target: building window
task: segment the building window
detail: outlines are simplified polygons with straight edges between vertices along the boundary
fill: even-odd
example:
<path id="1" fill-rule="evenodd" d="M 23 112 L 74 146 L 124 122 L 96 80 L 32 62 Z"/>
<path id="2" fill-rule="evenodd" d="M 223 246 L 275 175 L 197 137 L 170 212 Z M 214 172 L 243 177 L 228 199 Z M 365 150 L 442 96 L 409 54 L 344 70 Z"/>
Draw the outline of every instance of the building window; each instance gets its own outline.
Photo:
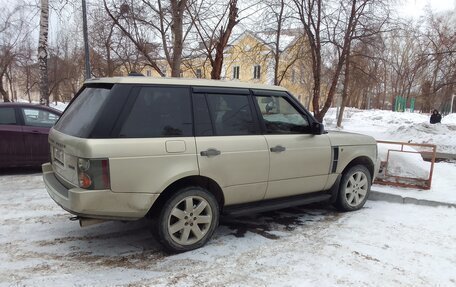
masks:
<path id="1" fill-rule="evenodd" d="M 234 66 L 233 69 L 233 79 L 239 79 L 240 69 L 240 67 L 238 66 Z"/>
<path id="2" fill-rule="evenodd" d="M 196 77 L 198 78 L 202 78 L 202 70 L 200 69 L 196 69 Z"/>
<path id="3" fill-rule="evenodd" d="M 151 75 L 151 70 L 147 70 L 146 73 L 149 78 Z"/>
<path id="4" fill-rule="evenodd" d="M 261 70 L 261 66 L 259 65 L 254 65 L 253 76 L 254 79 L 260 79 Z"/>

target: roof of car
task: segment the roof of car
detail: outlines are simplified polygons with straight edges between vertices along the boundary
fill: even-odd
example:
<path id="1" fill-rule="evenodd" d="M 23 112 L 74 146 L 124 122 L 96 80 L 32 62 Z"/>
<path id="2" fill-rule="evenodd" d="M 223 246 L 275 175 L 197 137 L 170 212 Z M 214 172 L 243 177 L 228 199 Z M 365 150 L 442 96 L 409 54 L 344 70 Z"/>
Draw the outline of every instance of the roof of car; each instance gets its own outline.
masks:
<path id="1" fill-rule="evenodd" d="M 248 83 L 236 81 L 216 80 L 199 79 L 179 78 L 172 78 L 160 77 L 160 78 L 140 76 L 129 76 L 127 77 L 94 78 L 88 80 L 84 83 L 107 83 L 138 84 L 146 84 L 169 85 L 201 86 L 210 87 L 222 87 L 239 88 L 262 89 L 284 91 L 286 91 L 286 89 L 282 87 L 278 86 L 259 84 L 253 83 Z"/>
<path id="2" fill-rule="evenodd" d="M 62 111 L 43 105 L 30 103 L 20 102 L 2 102 L 1 101 L 0 106 L 20 107 L 39 108 L 47 110 L 52 111 L 59 114 L 59 116 L 62 112 Z"/>

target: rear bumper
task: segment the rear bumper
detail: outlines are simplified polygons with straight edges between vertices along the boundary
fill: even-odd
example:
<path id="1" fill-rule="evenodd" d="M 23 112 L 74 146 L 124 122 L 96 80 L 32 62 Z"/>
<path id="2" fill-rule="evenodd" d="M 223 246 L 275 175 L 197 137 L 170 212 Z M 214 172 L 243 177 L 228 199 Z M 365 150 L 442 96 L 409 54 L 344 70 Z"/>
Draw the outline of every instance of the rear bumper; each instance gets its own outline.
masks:
<path id="1" fill-rule="evenodd" d="M 57 179 L 50 163 L 42 164 L 43 178 L 47 191 L 52 199 L 65 210 L 76 215 L 91 218 L 123 220 L 134 220 L 139 219 L 145 216 L 154 202 L 158 198 L 159 194 L 138 193 L 131 193 L 113 192 L 110 190 L 86 190 L 79 188 L 74 188 L 68 189 L 63 185 Z"/>

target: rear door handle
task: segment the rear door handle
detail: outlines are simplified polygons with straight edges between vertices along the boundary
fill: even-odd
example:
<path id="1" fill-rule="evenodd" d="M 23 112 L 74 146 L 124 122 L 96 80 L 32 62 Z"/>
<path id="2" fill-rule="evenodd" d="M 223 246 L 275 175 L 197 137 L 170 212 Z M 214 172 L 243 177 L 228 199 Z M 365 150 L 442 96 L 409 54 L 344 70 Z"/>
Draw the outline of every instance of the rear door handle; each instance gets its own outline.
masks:
<path id="1" fill-rule="evenodd" d="M 210 157 L 213 156 L 217 156 L 221 154 L 222 153 L 218 150 L 213 148 L 211 148 L 205 151 L 201 151 L 200 154 L 202 156 Z"/>
<path id="2" fill-rule="evenodd" d="M 286 150 L 286 148 L 280 145 L 276 145 L 278 146 L 272 147 L 270 149 L 271 152 L 275 152 L 277 153 L 282 152 Z"/>

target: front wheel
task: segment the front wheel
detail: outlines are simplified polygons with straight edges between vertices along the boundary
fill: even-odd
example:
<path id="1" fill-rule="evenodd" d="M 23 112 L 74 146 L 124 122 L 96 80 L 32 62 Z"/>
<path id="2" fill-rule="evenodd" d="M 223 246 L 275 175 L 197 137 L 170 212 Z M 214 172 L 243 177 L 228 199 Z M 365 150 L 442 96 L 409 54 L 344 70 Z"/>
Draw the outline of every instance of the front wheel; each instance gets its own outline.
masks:
<path id="1" fill-rule="evenodd" d="M 213 195 L 208 191 L 200 187 L 187 187 L 178 191 L 167 200 L 163 206 L 158 218 L 157 226 L 158 228 L 157 232 L 159 240 L 166 249 L 172 252 L 182 252 L 192 250 L 203 246 L 210 238 L 218 225 L 219 219 L 219 206 L 217 201 Z"/>
<path id="2" fill-rule="evenodd" d="M 336 208 L 342 211 L 352 211 L 357 210 L 363 207 L 368 197 L 370 191 L 371 185 L 371 174 L 365 166 L 361 165 L 357 165 L 350 168 L 343 174 L 339 189 L 338 197 L 335 203 Z"/>

